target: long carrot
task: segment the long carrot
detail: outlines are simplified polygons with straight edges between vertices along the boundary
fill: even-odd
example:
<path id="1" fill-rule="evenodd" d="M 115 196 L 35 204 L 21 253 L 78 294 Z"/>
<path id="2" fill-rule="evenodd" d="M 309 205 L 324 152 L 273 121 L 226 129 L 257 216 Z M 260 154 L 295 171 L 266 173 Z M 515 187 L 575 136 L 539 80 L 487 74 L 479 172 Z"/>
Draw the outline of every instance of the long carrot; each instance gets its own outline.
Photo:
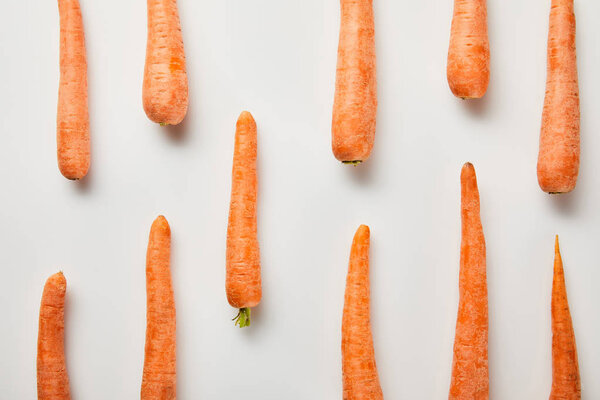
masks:
<path id="1" fill-rule="evenodd" d="M 188 104 L 188 86 L 184 48 L 176 0 L 147 0 L 148 14 L 148 31 L 146 57 L 143 86 L 143 107 L 149 119 L 162 125 L 175 125 L 180 123 L 186 115 Z"/>
<path id="2" fill-rule="evenodd" d="M 579 170 L 580 154 L 580 117 L 578 80 L 576 56 L 576 26 L 573 5 L 573 0 L 552 0 L 550 16 L 547 56 L 547 79 L 542 121 L 537 169 L 538 182 L 542 190 L 549 193 L 564 193 L 569 192 L 575 188 Z"/>
<path id="3" fill-rule="evenodd" d="M 451 91 L 455 96 L 465 99 L 483 97 L 487 89 L 489 81 L 489 60 L 490 56 L 487 26 L 487 17 L 486 0 L 454 0 L 454 6 L 447 66 L 447 78 Z"/>
<path id="4" fill-rule="evenodd" d="M 472 163 L 467 163 L 462 167 L 461 178 L 461 207 L 462 233 L 459 286 L 459 303 L 455 335 L 454 353 L 451 384 L 449 394 L 449 400 L 475 399 L 480 400 L 488 399 L 488 312 L 486 270 L 486 256 L 485 241 L 480 216 L 480 202 L 475 171 Z"/>
<path id="5" fill-rule="evenodd" d="M 234 319 L 240 327 L 250 326 L 250 309 L 259 304 L 262 295 L 259 246 L 257 235 L 257 219 L 256 212 L 257 190 L 257 173 L 256 169 L 257 147 L 257 130 L 255 121 L 249 112 L 245 111 L 240 114 L 236 125 L 235 144 L 233 162 L 231 196 L 227 235 L 226 266 L 226 291 L 228 300 L 231 306 L 239 309 L 238 316 Z"/>
<path id="6" fill-rule="evenodd" d="M 172 400 L 176 398 L 176 315 L 170 268 L 170 256 L 171 234 L 169 225 L 165 217 L 159 216 L 153 223 L 150 231 L 146 262 L 147 312 L 147 319 L 145 353 L 141 391 L 141 400 Z"/>
<path id="7" fill-rule="evenodd" d="M 550 400 L 577 400 L 581 399 L 581 392 L 577 353 L 575 338 L 567 297 L 563 266 L 559 246 L 558 236 L 556 236 L 555 243 L 555 254 L 551 309 L 552 315 L 552 330 L 553 334 L 552 345 L 552 363 L 553 367 L 552 378 L 552 387 L 550 396 Z"/>
<path id="8" fill-rule="evenodd" d="M 74 180 L 83 178 L 87 174 L 90 163 L 90 149 L 87 80 L 87 68 L 85 44 L 82 16 L 78 0 L 58 0 L 58 4 L 60 19 L 60 76 L 57 111 L 57 155 L 59 170 L 68 179 Z"/>
<path id="9" fill-rule="evenodd" d="M 37 391 L 39 400 L 70 400 L 69 380 L 66 367 L 64 347 L 64 311 L 66 287 L 66 281 L 63 273 L 59 272 L 49 277 L 44 287 L 40 308 L 37 353 Z"/>
<path id="10" fill-rule="evenodd" d="M 367 159 L 371 153 L 375 135 L 377 103 L 376 62 L 374 20 L 372 0 L 340 0 L 341 10 L 341 21 L 340 28 L 332 127 L 332 147 L 335 158 L 345 163 L 357 164 Z"/>
<path id="11" fill-rule="evenodd" d="M 368 226 L 362 225 L 355 232 L 351 250 L 346 286 L 342 325 L 342 360 L 343 382 L 343 400 L 382 400 L 383 396 L 378 377 L 370 321 L 370 299 L 369 266 L 370 231 Z"/>

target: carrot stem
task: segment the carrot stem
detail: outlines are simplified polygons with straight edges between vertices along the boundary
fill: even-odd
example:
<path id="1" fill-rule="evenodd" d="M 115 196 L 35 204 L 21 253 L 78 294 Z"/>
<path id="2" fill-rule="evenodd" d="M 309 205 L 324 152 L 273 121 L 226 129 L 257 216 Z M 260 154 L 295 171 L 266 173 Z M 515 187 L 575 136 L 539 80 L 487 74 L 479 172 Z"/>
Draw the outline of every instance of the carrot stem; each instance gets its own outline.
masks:
<path id="1" fill-rule="evenodd" d="M 361 164 L 362 162 L 362 160 L 355 160 L 351 161 L 342 161 L 343 164 L 347 164 L 355 166 Z"/>
<path id="2" fill-rule="evenodd" d="M 235 325 L 240 327 L 241 328 L 247 327 L 250 326 L 251 308 L 247 307 L 243 308 L 240 308 L 238 313 L 237 316 L 232 320 L 235 321 Z"/>

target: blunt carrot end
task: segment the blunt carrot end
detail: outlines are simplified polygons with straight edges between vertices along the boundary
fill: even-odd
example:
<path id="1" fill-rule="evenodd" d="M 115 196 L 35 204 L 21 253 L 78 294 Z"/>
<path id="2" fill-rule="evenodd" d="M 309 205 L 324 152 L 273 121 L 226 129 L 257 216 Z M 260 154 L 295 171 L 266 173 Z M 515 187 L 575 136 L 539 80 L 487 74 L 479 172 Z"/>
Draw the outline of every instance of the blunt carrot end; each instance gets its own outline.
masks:
<path id="1" fill-rule="evenodd" d="M 239 309 L 237 316 L 232 320 L 235 321 L 235 325 L 240 327 L 241 328 L 242 328 L 250 326 L 251 322 L 251 308 L 247 307 Z"/>

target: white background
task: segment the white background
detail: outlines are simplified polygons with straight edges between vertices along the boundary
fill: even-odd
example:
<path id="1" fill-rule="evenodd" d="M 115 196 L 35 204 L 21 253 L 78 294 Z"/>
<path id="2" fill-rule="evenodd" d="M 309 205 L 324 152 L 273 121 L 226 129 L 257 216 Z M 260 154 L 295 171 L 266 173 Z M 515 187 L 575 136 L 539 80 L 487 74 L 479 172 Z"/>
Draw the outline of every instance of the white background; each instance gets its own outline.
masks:
<path id="1" fill-rule="evenodd" d="M 56 166 L 55 141 L 59 33 L 57 1 L 4 1 L 0 27 L 1 71 L 0 222 L 0 399 L 36 399 L 35 361 L 39 302 L 45 278 L 61 268 L 68 279 L 66 348 L 73 400 L 138 399 L 142 370 L 145 327 L 145 253 L 151 221 L 162 212 L 169 220 L 173 233 L 172 267 L 178 318 L 178 393 L 180 399 L 341 399 L 340 327 L 347 263 L 352 236 L 359 223 L 371 225 L 372 324 L 381 383 L 387 399 L 447 399 L 457 304 L 460 231 L 459 174 L 464 161 L 474 162 L 479 180 L 483 224 L 487 242 L 490 325 L 490 398 L 526 400 L 548 398 L 551 374 L 550 299 L 554 233 L 560 233 L 570 302 L 577 340 L 584 399 L 600 399 L 599 227 L 600 97 L 599 2 L 577 0 L 579 73 L 581 96 L 582 165 L 576 191 L 555 198 L 541 192 L 536 181 L 537 148 L 544 89 L 549 1 L 489 0 L 491 82 L 484 100 L 467 102 L 453 98 L 446 83 L 445 66 L 452 10 L 451 0 L 375 0 L 379 102 L 377 135 L 371 160 L 356 168 L 340 165 L 330 152 L 330 127 L 339 22 L 339 3 L 335 0 L 273 0 L 179 1 L 190 86 L 190 108 L 182 127 L 162 128 L 146 119 L 140 102 L 146 39 L 146 2 L 81 0 L 87 44 L 93 165 L 87 178 L 80 184 L 63 179 Z M 259 220 L 264 296 L 249 329 L 234 328 L 224 289 L 226 233 L 235 120 L 243 108 L 253 112 L 259 128 Z"/>

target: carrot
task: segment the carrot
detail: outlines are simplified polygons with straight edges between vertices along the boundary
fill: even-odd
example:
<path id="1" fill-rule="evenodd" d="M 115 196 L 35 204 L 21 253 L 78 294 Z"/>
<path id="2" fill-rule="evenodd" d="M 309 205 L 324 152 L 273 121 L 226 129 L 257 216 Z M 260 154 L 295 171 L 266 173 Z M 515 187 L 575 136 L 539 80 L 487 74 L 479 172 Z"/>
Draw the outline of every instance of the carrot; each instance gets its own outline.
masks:
<path id="1" fill-rule="evenodd" d="M 365 399 L 374 400 L 383 399 L 377 371 L 370 320 L 369 252 L 370 244 L 370 231 L 368 226 L 361 225 L 357 230 L 354 236 L 351 251 L 346 286 L 342 325 L 342 360 L 343 382 L 343 400 L 360 400 Z"/>
<path id="2" fill-rule="evenodd" d="M 487 17 L 486 0 L 455 0 L 447 64 L 447 78 L 451 91 L 455 96 L 466 99 L 483 97 L 487 89 L 489 81 L 489 45 L 487 27 Z"/>
<path id="3" fill-rule="evenodd" d="M 81 179 L 87 174 L 90 163 L 90 149 L 87 80 L 87 68 L 85 44 L 82 16 L 78 0 L 58 0 L 60 20 L 60 76 L 57 111 L 57 156 L 59 169 L 64 177 L 73 180 Z"/>
<path id="4" fill-rule="evenodd" d="M 559 247 L 558 234 L 555 240 L 555 254 L 551 309 L 552 315 L 552 330 L 553 334 L 552 345 L 552 363 L 553 367 L 552 378 L 552 387 L 550 396 L 550 400 L 576 400 L 581 399 L 581 392 L 577 353 L 575 338 L 567 297 L 563 266 Z"/>
<path id="5" fill-rule="evenodd" d="M 357 164 L 367 159 L 371 152 L 374 140 L 376 124 L 377 98 L 375 34 L 372 0 L 340 0 L 341 8 L 341 22 L 340 27 L 332 128 L 332 148 L 335 157 L 344 163 Z"/>
<path id="6" fill-rule="evenodd" d="M 257 191 L 257 173 L 256 169 L 257 147 L 257 130 L 255 121 L 249 112 L 245 111 L 240 114 L 236 126 L 235 143 L 233 163 L 231 197 L 227 235 L 226 266 L 226 291 L 228 300 L 231 306 L 239 309 L 238 315 L 234 319 L 240 327 L 250 326 L 250 308 L 258 305 L 262 297 L 259 246 L 257 236 L 257 220 L 256 213 Z"/>
<path id="7" fill-rule="evenodd" d="M 580 121 L 579 94 L 575 43 L 576 35 L 575 17 L 573 7 L 573 0 L 552 0 L 550 16 L 547 56 L 547 78 L 541 130 L 537 170 L 538 181 L 542 190 L 549 193 L 564 193 L 572 191 L 575 187 L 579 170 L 580 154 Z"/>
<path id="8" fill-rule="evenodd" d="M 64 346 L 64 313 L 66 286 L 66 279 L 61 271 L 48 278 L 45 284 L 40 305 L 37 357 L 37 391 L 39 400 L 70 400 L 69 378 L 67 373 Z"/>
<path id="9" fill-rule="evenodd" d="M 456 327 L 451 382 L 449 399 L 476 399 L 481 400 L 488 399 L 488 313 L 486 271 L 486 256 L 485 241 L 480 216 L 480 202 L 475 171 L 472 163 L 467 163 L 462 167 L 461 178 L 461 195 L 462 201 L 461 208 L 462 230 L 459 283 L 459 303 Z"/>
<path id="10" fill-rule="evenodd" d="M 145 353 L 141 391 L 141 400 L 171 400 L 176 398 L 176 315 L 170 268 L 170 256 L 171 234 L 169 225 L 165 217 L 159 216 L 152 224 L 149 239 L 146 262 L 147 314 Z"/>

